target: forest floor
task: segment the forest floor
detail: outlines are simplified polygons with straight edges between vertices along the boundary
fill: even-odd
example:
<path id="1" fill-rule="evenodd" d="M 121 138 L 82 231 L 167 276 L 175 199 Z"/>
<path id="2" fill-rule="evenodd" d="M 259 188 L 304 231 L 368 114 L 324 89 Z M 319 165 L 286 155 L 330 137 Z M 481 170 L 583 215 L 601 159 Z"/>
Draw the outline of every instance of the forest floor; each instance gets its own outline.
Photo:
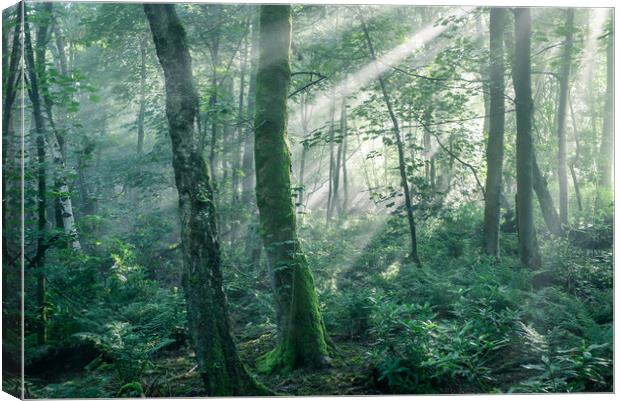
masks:
<path id="1" fill-rule="evenodd" d="M 364 359 L 365 351 L 370 344 L 346 339 L 335 342 L 336 349 L 329 367 L 318 370 L 299 370 L 288 374 L 257 375 L 257 379 L 280 395 L 372 395 L 381 393 L 373 384 L 371 367 Z M 197 397 L 204 396 L 204 388 L 191 351 L 184 347 L 179 349 L 163 352 L 153 361 L 153 365 L 145 371 L 141 381 L 142 391 L 137 392 L 129 387 L 125 391 L 124 396 L 168 397 Z M 120 384 L 115 381 L 113 370 L 100 365 L 96 369 L 96 373 L 87 368 L 81 371 L 66 371 L 57 375 L 51 372 L 44 376 L 34 377 L 28 380 L 28 395 L 37 398 L 81 398 L 90 396 L 103 397 L 114 397 L 119 395 Z M 241 357 L 249 368 L 254 371 L 256 358 L 271 349 L 275 343 L 274 333 L 267 333 L 253 340 L 240 343 L 238 347 Z"/>
<path id="2" fill-rule="evenodd" d="M 368 226 L 362 222 L 344 236 L 335 231 L 328 236 L 321 232 L 307 242 L 307 252 L 316 277 L 326 325 L 335 346 L 331 356 L 331 366 L 320 370 L 255 375 L 258 380 L 280 395 L 326 395 L 519 393 L 583 391 L 613 391 L 613 256 L 611 249 L 583 250 L 564 239 L 540 238 L 544 262 L 541 270 L 522 269 L 518 259 L 516 234 L 504 234 L 503 261 L 498 262 L 480 255 L 478 237 L 480 216 L 471 214 L 445 221 L 433 231 L 427 229 L 422 255 L 427 264 L 421 270 L 406 263 L 402 225 L 388 226 L 378 231 L 367 241 L 354 241 Z M 119 354 L 116 362 L 84 357 L 79 368 L 68 369 L 58 357 L 50 358 L 45 373 L 27 377 L 27 398 L 204 397 L 204 387 L 190 348 L 182 341 L 141 359 L 150 361 L 133 379 L 118 380 L 124 365 L 135 369 L 135 353 Z M 276 328 L 273 322 L 266 271 L 253 271 L 251 276 L 228 268 L 226 279 L 231 316 L 240 356 L 251 372 L 256 373 L 256 361 L 276 345 Z M 594 238 L 611 236 L 611 227 L 606 224 Z"/>

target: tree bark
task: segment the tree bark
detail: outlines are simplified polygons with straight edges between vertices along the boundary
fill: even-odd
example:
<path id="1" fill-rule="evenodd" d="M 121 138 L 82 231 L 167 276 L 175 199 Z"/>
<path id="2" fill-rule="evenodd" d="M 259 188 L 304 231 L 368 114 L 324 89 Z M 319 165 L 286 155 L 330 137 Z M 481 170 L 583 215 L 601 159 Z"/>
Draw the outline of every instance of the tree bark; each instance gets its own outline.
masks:
<path id="1" fill-rule="evenodd" d="M 499 233 L 500 221 L 500 202 L 502 183 L 502 173 L 503 159 L 505 111 L 504 96 L 505 89 L 504 78 L 504 60 L 503 35 L 505 24 L 505 9 L 492 7 L 490 11 L 490 51 L 489 118 L 489 127 L 486 153 L 487 165 L 487 174 L 485 186 L 484 235 L 484 248 L 486 253 L 499 259 L 500 253 Z"/>
<path id="2" fill-rule="evenodd" d="M 521 262 L 526 266 L 532 268 L 539 267 L 541 262 L 537 244 L 534 223 L 532 198 L 533 164 L 532 122 L 533 104 L 531 90 L 531 51 L 530 47 L 531 37 L 531 12 L 529 8 L 516 8 L 515 12 L 515 53 L 513 71 L 513 80 L 515 95 L 517 134 L 516 144 L 517 168 L 517 208 L 519 243 L 519 251 Z"/>
<path id="3" fill-rule="evenodd" d="M 558 168 L 559 198 L 560 220 L 562 225 L 568 225 L 568 186 L 567 171 L 566 148 L 566 130 L 568 95 L 568 91 L 573 40 L 574 18 L 574 9 L 570 7 L 567 11 L 567 16 L 565 26 L 566 34 L 563 57 L 559 81 L 558 118 Z"/>
<path id="4" fill-rule="evenodd" d="M 287 5 L 263 5 L 260 9 L 260 51 L 256 87 L 255 149 L 256 192 L 263 239 L 273 274 L 274 295 L 279 332 L 278 346 L 260 360 L 261 370 L 270 371 L 276 369 L 286 370 L 303 367 L 319 367 L 325 365 L 328 352 L 325 329 L 319 306 L 313 278 L 296 233 L 296 215 L 292 200 L 290 170 L 291 160 L 287 139 L 287 100 L 290 84 L 291 7 Z"/>
<path id="5" fill-rule="evenodd" d="M 198 95 L 193 85 L 190 54 L 186 42 L 185 32 L 172 5 L 160 5 L 144 4 L 144 10 L 149 22 L 159 60 L 164 72 L 166 95 L 166 113 L 173 152 L 173 164 L 176 186 L 178 191 L 184 266 L 184 283 L 187 302 L 188 322 L 200 371 L 208 396 L 265 395 L 270 393 L 249 375 L 239 357 L 230 332 L 229 320 L 221 273 L 221 258 L 216 226 L 216 218 L 210 176 L 198 142 L 198 133 L 193 129 L 198 111 Z"/>
<path id="6" fill-rule="evenodd" d="M 411 251 L 409 257 L 418 267 L 422 267 L 417 250 L 417 244 L 416 229 L 408 181 L 406 171 L 406 164 L 400 130 L 397 118 L 395 116 L 385 83 L 381 75 L 378 75 L 378 79 L 381 89 L 384 101 L 393 124 L 393 128 L 398 152 L 399 166 L 400 177 L 405 199 L 405 205 L 407 214 L 407 218 L 410 231 Z M 376 63 L 377 60 L 373 45 L 365 22 L 360 15 L 363 31 L 372 60 Z"/>

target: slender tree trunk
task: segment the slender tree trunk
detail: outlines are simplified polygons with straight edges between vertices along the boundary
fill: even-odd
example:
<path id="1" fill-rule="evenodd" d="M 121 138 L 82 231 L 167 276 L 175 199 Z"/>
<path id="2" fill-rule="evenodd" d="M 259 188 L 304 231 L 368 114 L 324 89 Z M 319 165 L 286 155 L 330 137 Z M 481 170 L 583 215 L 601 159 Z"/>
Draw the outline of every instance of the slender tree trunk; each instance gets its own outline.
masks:
<path id="1" fill-rule="evenodd" d="M 333 205 L 335 196 L 334 187 L 334 176 L 336 167 L 335 164 L 335 157 L 334 153 L 335 145 L 335 95 L 333 92 L 330 102 L 330 132 L 329 141 L 330 161 L 329 168 L 328 189 L 328 193 L 326 217 L 327 223 L 331 220 L 333 216 Z"/>
<path id="2" fill-rule="evenodd" d="M 583 207 L 582 200 L 578 178 L 575 169 L 575 167 L 579 161 L 581 152 L 581 148 L 580 144 L 578 126 L 576 120 L 571 98 L 569 93 L 569 107 L 571 115 L 572 124 L 573 132 L 573 136 L 575 143 L 575 154 L 571 161 L 569 165 L 571 172 L 572 179 L 579 211 L 583 211 Z"/>
<path id="3" fill-rule="evenodd" d="M 75 223 L 71 198 L 67 181 L 66 168 L 57 133 L 51 112 L 51 102 L 44 88 L 43 95 L 46 105 L 46 110 L 49 124 L 54 134 L 51 138 L 46 135 L 44 136 L 49 139 L 54 164 L 58 166 L 59 171 L 59 175 L 56 186 L 60 192 L 59 199 L 62 212 L 61 216 L 64 230 L 74 250 L 80 250 L 81 248 Z M 41 113 L 41 125 L 40 129 L 44 131 L 44 125 L 41 104 L 41 94 L 39 90 L 39 83 L 43 83 L 42 87 L 46 88 L 45 57 L 46 44 L 39 44 L 37 51 L 37 61 L 35 62 L 30 32 L 26 21 L 24 21 L 25 29 L 25 56 L 27 69 L 29 70 L 29 76 L 31 88 L 29 92 L 31 99 L 36 99 L 38 108 Z M 51 13 L 51 2 L 46 12 Z M 47 41 L 47 31 L 45 37 Z M 36 91 L 32 88 L 36 86 Z"/>
<path id="4" fill-rule="evenodd" d="M 219 90 L 217 82 L 216 68 L 214 66 L 212 77 L 213 85 L 212 83 L 213 91 L 209 99 L 209 105 L 211 117 L 211 134 L 209 152 L 209 164 L 215 190 L 217 191 L 217 150 L 218 134 L 217 129 L 219 117 L 219 113 L 216 109 L 217 105 L 217 91 Z"/>
<path id="5" fill-rule="evenodd" d="M 516 8 L 515 12 L 515 53 L 513 71 L 513 80 L 515 92 L 515 96 L 517 131 L 516 149 L 517 157 L 517 208 L 519 243 L 519 252 L 521 261 L 526 267 L 535 268 L 540 266 L 540 258 L 535 232 L 532 200 L 533 162 L 532 122 L 533 106 L 531 91 L 531 62 L 530 58 L 531 24 L 531 12 L 529 8 Z"/>
<path id="6" fill-rule="evenodd" d="M 533 187 L 536 193 L 544 220 L 547 227 L 551 234 L 557 237 L 561 237 L 563 234 L 563 230 L 561 221 L 554 206 L 552 197 L 547 185 L 547 183 L 540 170 L 534 154 L 533 159 Z"/>
<path id="7" fill-rule="evenodd" d="M 255 186 L 254 155 L 254 122 L 256 90 L 256 77 L 258 66 L 258 54 L 259 14 L 259 7 L 257 7 L 252 23 L 251 45 L 250 56 L 250 73 L 248 89 L 247 114 L 249 121 L 245 134 L 244 151 L 242 166 L 244 174 L 242 182 L 242 190 L 241 199 L 243 204 L 247 206 L 250 216 L 245 243 L 245 255 L 255 269 L 259 267 L 262 246 L 258 232 L 259 228 L 258 214 L 256 209 Z"/>
<path id="8" fill-rule="evenodd" d="M 16 27 L 14 30 L 10 59 L 7 63 L 9 68 L 3 70 L 3 86 L 5 89 L 3 106 L 2 127 L 3 133 L 8 133 L 14 104 L 17 94 L 19 75 L 19 63 L 21 56 L 22 48 L 20 40 L 20 34 L 21 30 L 19 28 L 22 24 L 22 11 L 23 3 L 20 3 L 16 9 Z M 3 58 L 5 52 L 8 52 L 7 48 L 3 48 Z"/>
<path id="9" fill-rule="evenodd" d="M 238 109 L 237 132 L 238 144 L 241 145 L 244 141 L 244 133 L 243 124 L 246 118 L 244 107 L 245 107 L 245 86 L 248 54 L 249 46 L 247 35 L 246 35 L 243 55 L 242 56 L 241 68 L 239 82 L 239 96 Z M 239 203 L 239 186 L 240 171 L 242 162 L 241 157 L 241 151 L 237 152 L 234 152 L 233 169 L 233 203 Z"/>
<path id="10" fill-rule="evenodd" d="M 304 185 L 305 165 L 306 157 L 308 150 L 308 146 L 304 143 L 302 143 L 302 151 L 300 160 L 299 179 L 299 188 L 297 202 L 297 206 L 299 207 L 301 212 L 304 212 Z M 308 134 L 308 111 L 307 96 L 302 93 L 301 98 L 300 107 L 301 119 L 302 137 L 305 139 Z"/>
<path id="11" fill-rule="evenodd" d="M 172 5 L 159 5 L 145 4 L 144 9 L 150 25 L 158 57 L 164 71 L 166 94 L 166 112 L 173 152 L 173 165 L 179 200 L 184 267 L 184 280 L 187 303 L 189 326 L 200 371 L 208 396 L 253 395 L 267 394 L 267 390 L 256 382 L 247 372 L 238 355 L 230 332 L 228 312 L 223 287 L 221 269 L 221 258 L 216 226 L 216 219 L 211 182 L 207 166 L 198 145 L 194 124 L 198 111 L 198 95 L 193 85 L 190 54 L 186 42 L 185 32 Z"/>
<path id="12" fill-rule="evenodd" d="M 490 90 L 491 83 L 489 82 L 491 73 L 490 70 L 491 66 L 481 61 L 480 66 L 480 75 L 482 82 L 483 105 L 485 117 L 483 121 L 483 134 L 486 138 L 490 131 L 491 117 L 491 111 L 490 113 L 491 106 L 490 101 L 491 95 Z M 477 15 L 476 33 L 479 39 L 479 45 L 482 49 L 484 45 L 483 40 L 484 36 L 483 33 L 482 12 Z M 492 53 L 491 48 L 488 52 Z M 493 28 L 489 27 L 489 31 Z M 503 30 L 501 34 L 503 35 Z"/>
<path id="13" fill-rule="evenodd" d="M 146 102 L 146 35 L 140 42 L 140 84 L 139 107 L 137 122 L 138 135 L 137 144 L 137 153 L 139 158 L 143 155 L 144 139 L 144 125 Z"/>
<path id="14" fill-rule="evenodd" d="M 37 254 L 45 247 L 46 227 L 46 210 L 47 206 L 46 197 L 46 169 L 45 167 L 46 159 L 44 132 L 37 132 L 38 177 L 38 202 L 37 200 L 38 219 Z M 47 334 L 46 330 L 47 326 L 46 299 L 45 266 L 45 256 L 43 251 L 38 259 L 35 269 L 37 278 L 37 307 L 38 321 L 36 327 L 38 345 L 44 345 L 47 341 Z"/>
<path id="15" fill-rule="evenodd" d="M 579 212 L 583 211 L 582 200 L 579 185 L 578 178 L 576 174 L 575 167 L 575 161 L 571 162 L 569 166 L 570 170 L 576 197 Z"/>
<path id="16" fill-rule="evenodd" d="M 318 367 L 325 365 L 328 352 L 325 329 L 319 307 L 313 278 L 296 233 L 296 215 L 292 200 L 290 170 L 291 166 L 290 153 L 287 142 L 287 100 L 290 82 L 291 7 L 287 5 L 263 5 L 260 9 L 260 53 L 256 87 L 255 146 L 256 180 L 256 191 L 263 238 L 272 269 L 279 336 L 277 348 L 264 356 L 260 364 L 262 370 L 289 369 L 303 367 Z"/>
<path id="17" fill-rule="evenodd" d="M 566 129 L 568 94 L 573 39 L 574 19 L 574 8 L 568 8 L 565 26 L 566 34 L 563 57 L 559 82 L 560 86 L 559 90 L 558 113 L 558 169 L 560 220 L 562 225 L 568 225 L 568 184 L 566 166 L 567 168 L 566 153 Z"/>
<path id="18" fill-rule="evenodd" d="M 343 163 L 342 144 L 342 139 L 339 139 L 338 146 L 336 153 L 335 167 L 333 177 L 333 182 L 332 187 L 333 191 L 332 204 L 332 215 L 333 217 L 336 213 L 339 217 L 340 213 L 340 204 L 339 200 L 340 190 L 340 176 L 341 164 Z"/>
<path id="19" fill-rule="evenodd" d="M 231 203 L 236 211 L 240 203 L 240 180 L 243 174 L 241 169 L 242 163 L 242 147 L 245 142 L 244 135 L 245 131 L 243 125 L 245 118 L 245 114 L 244 110 L 245 104 L 245 83 L 249 45 L 247 34 L 244 39 L 244 50 L 241 56 L 241 66 L 239 82 L 239 93 L 238 112 L 236 136 L 233 153 L 232 176 L 232 182 Z M 238 229 L 241 223 L 241 215 L 235 213 L 231 222 L 231 243 L 236 240 Z M 246 33 L 249 28 L 249 20 L 246 26 Z"/>
<path id="20" fill-rule="evenodd" d="M 613 136 L 614 134 L 614 43 L 613 20 L 612 15 L 610 33 L 608 39 L 606 54 L 607 60 L 607 82 L 605 100 L 605 112 L 603 122 L 603 131 L 600 150 L 599 163 L 599 186 L 608 189 L 612 189 L 612 184 L 614 140 Z"/>
<path id="21" fill-rule="evenodd" d="M 486 253 L 499 259 L 500 253 L 499 233 L 500 219 L 500 202 L 502 183 L 502 176 L 504 137 L 505 109 L 504 98 L 505 87 L 504 80 L 504 60 L 503 35 L 505 24 L 505 9 L 492 7 L 490 11 L 490 60 L 489 127 L 486 153 L 487 165 L 487 174 L 485 186 L 484 237 L 484 248 Z"/>
<path id="22" fill-rule="evenodd" d="M 429 106 L 424 113 L 424 144 L 425 166 L 425 174 L 426 180 L 429 186 L 434 194 L 435 186 L 435 160 L 432 147 L 432 141 L 431 132 L 428 124 L 432 123 L 431 122 L 432 114 L 432 110 Z"/>
<path id="23" fill-rule="evenodd" d="M 68 71 L 67 60 L 65 50 L 65 42 L 61 32 L 60 33 L 60 28 L 55 17 L 54 16 L 53 33 L 54 31 L 56 49 L 58 53 L 60 71 L 63 76 L 68 76 Z"/>
<path id="24" fill-rule="evenodd" d="M 46 32 L 45 36 L 40 38 L 46 43 L 37 43 L 37 50 L 35 67 L 30 67 L 37 71 L 35 75 L 39 82 L 41 91 L 39 96 L 42 97 L 46 116 L 52 135 L 45 135 L 49 145 L 53 162 L 57 167 L 54 187 L 59 194 L 55 200 L 55 206 L 57 226 L 61 227 L 67 237 L 72 248 L 77 251 L 81 250 L 81 246 L 75 220 L 73 204 L 68 183 L 68 176 L 65 153 L 66 144 L 63 136 L 57 128 L 52 111 L 53 106 L 53 102 L 48 89 L 46 69 L 46 46 L 50 35 Z M 48 3 L 45 9 L 47 15 L 52 16 L 52 3 Z M 32 44 L 30 40 L 25 42 L 27 52 L 32 52 Z M 34 57 L 31 61 L 26 54 L 26 64 L 35 63 Z"/>
<path id="25" fill-rule="evenodd" d="M 341 110 L 341 122 L 342 144 L 342 151 L 343 155 L 342 162 L 342 170 L 343 192 L 343 199 L 341 209 L 341 213 L 343 216 L 346 215 L 348 209 L 349 195 L 349 181 L 347 169 L 347 156 L 348 146 L 347 121 L 346 98 L 347 97 L 343 97 L 342 101 Z"/>
<path id="26" fill-rule="evenodd" d="M 46 315 L 45 304 L 46 300 L 45 277 L 45 253 L 46 221 L 46 175 L 45 128 L 39 88 L 39 77 L 43 74 L 46 40 L 49 18 L 41 17 L 37 34 L 37 40 L 36 59 L 33 51 L 30 28 L 26 15 L 26 10 L 24 10 L 25 57 L 30 84 L 29 95 L 32 105 L 36 138 L 38 169 L 38 179 L 37 214 L 38 225 L 37 242 L 37 262 L 34 267 L 36 272 L 37 284 L 36 294 L 38 319 L 35 330 L 37 335 L 37 343 L 43 346 L 46 342 Z M 52 3 L 46 3 L 42 11 L 47 13 L 51 12 Z"/>
<path id="27" fill-rule="evenodd" d="M 247 110 L 247 116 L 250 121 L 245 132 L 244 151 L 242 166 L 243 174 L 241 199 L 243 204 L 247 205 L 251 202 L 254 203 L 254 195 L 255 175 L 253 170 L 254 166 L 254 132 L 253 121 L 255 109 L 256 79 L 258 56 L 259 13 L 257 11 L 253 20 L 252 25 L 250 59 L 250 73 L 248 89 Z"/>
<path id="28" fill-rule="evenodd" d="M 394 133 L 398 152 L 400 177 L 405 199 L 405 204 L 410 232 L 411 250 L 409 257 L 418 267 L 422 267 L 417 250 L 417 246 L 416 229 L 408 181 L 406 171 L 406 164 L 400 130 L 386 87 L 385 82 L 380 74 L 378 79 L 386 106 L 393 124 Z M 375 64 L 377 59 L 374 49 L 365 21 L 361 18 L 362 27 L 367 44 L 372 59 Z"/>

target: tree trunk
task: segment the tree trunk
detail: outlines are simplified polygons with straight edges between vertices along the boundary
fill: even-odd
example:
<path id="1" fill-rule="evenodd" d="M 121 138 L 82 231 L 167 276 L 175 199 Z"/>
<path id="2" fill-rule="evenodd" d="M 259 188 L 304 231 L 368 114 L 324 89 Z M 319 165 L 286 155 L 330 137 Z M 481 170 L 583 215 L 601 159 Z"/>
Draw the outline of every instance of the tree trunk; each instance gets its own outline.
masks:
<path id="1" fill-rule="evenodd" d="M 59 171 L 55 186 L 60 193 L 58 197 L 61 209 L 61 215 L 64 231 L 71 245 L 74 250 L 80 250 L 81 248 L 75 223 L 72 203 L 67 179 L 66 166 L 61 150 L 60 142 L 57 131 L 54 124 L 51 112 L 51 102 L 46 93 L 45 89 L 43 95 L 46 105 L 46 111 L 49 123 L 54 135 L 50 137 L 47 135 L 44 136 L 49 140 L 52 157 L 54 164 L 58 166 Z M 34 107 L 34 99 L 36 99 L 38 110 L 41 114 L 40 129 L 45 132 L 41 103 L 41 94 L 39 90 L 39 82 L 46 88 L 45 59 L 46 44 L 40 44 L 37 49 L 37 60 L 35 61 L 29 29 L 26 29 L 28 21 L 24 20 L 25 28 L 25 59 L 27 68 L 29 71 L 29 76 L 31 88 L 29 94 Z M 51 13 L 51 7 L 49 7 L 48 13 Z M 47 31 L 44 36 L 47 38 Z"/>
<path id="2" fill-rule="evenodd" d="M 513 79 L 515 94 L 517 133 L 516 147 L 517 165 L 517 208 L 519 243 L 519 251 L 521 262 L 526 266 L 532 268 L 539 267 L 541 262 L 537 244 L 534 222 L 532 196 L 533 154 L 532 125 L 533 104 L 531 90 L 531 63 L 530 56 L 531 26 L 531 14 L 529 8 L 516 8 L 515 12 L 515 53 L 513 71 Z"/>
<path id="3" fill-rule="evenodd" d="M 406 164 L 399 126 L 395 115 L 392 106 L 382 75 L 378 75 L 378 79 L 386 106 L 393 124 L 394 133 L 398 152 L 399 166 L 400 177 L 405 199 L 405 204 L 410 232 L 411 250 L 409 257 L 418 267 L 422 267 L 417 250 L 417 243 L 416 230 L 410 193 L 406 170 Z M 376 63 L 377 58 L 374 49 L 365 21 L 362 19 L 361 21 L 364 34 L 372 60 Z"/>
<path id="4" fill-rule="evenodd" d="M 232 170 L 232 180 L 231 203 L 235 211 L 240 205 L 240 180 L 243 174 L 241 169 L 242 159 L 242 144 L 245 143 L 244 134 L 245 131 L 243 125 L 245 117 L 244 109 L 245 105 L 245 82 L 247 66 L 248 51 L 249 47 L 247 33 L 244 39 L 244 50 L 242 56 L 239 83 L 239 90 L 238 113 L 236 135 L 236 139 L 234 143 Z M 238 229 L 241 223 L 241 214 L 234 213 L 231 222 L 231 242 L 235 242 Z M 246 33 L 249 28 L 249 20 L 246 26 Z"/>
<path id="5" fill-rule="evenodd" d="M 565 27 L 566 33 L 565 45 L 559 81 L 558 122 L 558 162 L 559 196 L 560 220 L 562 225 L 568 225 L 568 187 L 567 172 L 566 149 L 566 129 L 568 94 L 573 37 L 574 21 L 574 9 L 570 7 L 567 11 L 567 15 Z"/>
<path id="6" fill-rule="evenodd" d="M 49 19 L 42 17 L 37 32 L 37 48 L 35 60 L 32 44 L 30 28 L 27 17 L 27 11 L 24 9 L 24 21 L 25 55 L 30 84 L 29 95 L 32 105 L 35 126 L 38 169 L 38 179 L 37 214 L 38 225 L 37 242 L 37 261 L 34 267 L 36 272 L 37 286 L 36 294 L 38 319 L 35 328 L 38 344 L 43 346 L 46 342 L 46 315 L 45 304 L 46 300 L 45 277 L 45 250 L 46 222 L 46 175 L 45 128 L 39 88 L 39 76 L 43 74 L 46 40 Z M 43 10 L 47 13 L 51 12 L 52 3 L 46 3 Z"/>
<path id="7" fill-rule="evenodd" d="M 302 142 L 302 151 L 300 160 L 299 177 L 298 176 L 299 183 L 299 187 L 297 201 L 297 205 L 302 213 L 305 211 L 304 202 L 304 184 L 305 166 L 306 158 L 308 151 L 308 146 Z M 301 120 L 302 138 L 306 139 L 308 132 L 308 110 L 307 95 L 302 93 L 301 97 L 300 106 Z"/>
<path id="8" fill-rule="evenodd" d="M 256 15 L 252 23 L 251 45 L 250 56 L 250 73 L 248 89 L 247 110 L 247 116 L 250 121 L 249 128 L 245 130 L 244 152 L 242 164 L 243 178 L 241 185 L 242 189 L 241 200 L 244 205 L 254 204 L 254 195 L 255 175 L 253 170 L 254 166 L 254 128 L 251 122 L 254 118 L 256 85 L 256 79 L 258 56 L 258 47 L 259 15 L 256 11 Z"/>
<path id="9" fill-rule="evenodd" d="M 140 41 L 140 84 L 139 107 L 137 122 L 138 137 L 137 140 L 137 153 L 139 158 L 142 157 L 144 144 L 144 125 L 146 102 L 146 37 Z"/>
<path id="10" fill-rule="evenodd" d="M 340 196 L 340 174 L 341 166 L 343 162 L 343 149 L 342 138 L 340 138 L 338 144 L 336 155 L 335 165 L 332 188 L 333 188 L 332 207 L 332 216 L 336 215 L 340 216 L 340 204 L 339 200 Z"/>
<path id="11" fill-rule="evenodd" d="M 607 82 L 605 100 L 605 111 L 603 123 L 603 131 L 600 150 L 599 163 L 599 186 L 608 189 L 612 189 L 613 160 L 614 142 L 613 138 L 614 132 L 614 43 L 613 20 L 612 15 L 610 32 L 608 39 L 606 55 L 607 57 Z"/>
<path id="12" fill-rule="evenodd" d="M 303 367 L 319 367 L 325 364 L 328 352 L 324 324 L 320 312 L 313 278 L 296 233 L 296 215 L 292 200 L 290 170 L 291 162 L 287 139 L 287 100 L 290 83 L 291 6 L 287 5 L 263 5 L 260 9 L 260 53 L 256 87 L 255 143 L 256 191 L 263 240 L 273 273 L 274 295 L 279 332 L 278 346 L 260 360 L 261 369 L 267 371 L 278 369 L 286 370 Z"/>
<path id="13" fill-rule="evenodd" d="M 490 107 L 491 109 L 490 100 L 491 97 L 490 88 L 491 83 L 488 81 L 493 79 L 489 77 L 491 73 L 490 70 L 491 66 L 481 61 L 480 66 L 480 76 L 482 83 L 481 87 L 482 89 L 484 113 L 483 128 L 483 134 L 485 137 L 489 134 L 491 121 L 490 123 L 491 116 Z M 476 34 L 478 37 L 478 44 L 480 48 L 483 48 L 484 44 L 482 13 L 477 13 Z M 491 55 L 493 51 L 489 48 Z M 489 30 L 492 30 L 491 26 L 489 26 Z M 503 36 L 503 31 L 499 33 Z"/>
<path id="14" fill-rule="evenodd" d="M 545 180 L 538 166 L 535 155 L 533 158 L 533 186 L 540 204 L 541 210 L 545 223 L 551 234 L 557 237 L 561 237 L 563 234 L 563 230 L 560 218 L 559 217 L 554 206 L 552 197 Z"/>
<path id="15" fill-rule="evenodd" d="M 424 133 L 424 146 L 425 168 L 425 173 L 426 181 L 434 195 L 435 189 L 435 178 L 436 174 L 435 169 L 435 158 L 433 153 L 432 144 L 432 139 L 430 129 L 428 125 L 431 123 L 432 115 L 432 110 L 429 106 L 424 113 L 424 122 L 425 126 Z"/>
<path id="16" fill-rule="evenodd" d="M 8 62 L 8 69 L 3 69 L 3 86 L 5 89 L 3 106 L 2 127 L 3 133 L 7 134 L 9 131 L 9 127 L 14 103 L 17 96 L 17 84 L 20 78 L 18 73 L 19 67 L 19 63 L 21 56 L 22 48 L 20 40 L 20 28 L 22 24 L 22 16 L 21 7 L 23 4 L 22 2 L 16 9 L 16 28 L 14 29 L 13 40 L 11 51 L 11 56 Z M 3 54 L 9 51 L 5 48 L 3 48 Z"/>
<path id="17" fill-rule="evenodd" d="M 336 94 L 332 93 L 330 104 L 330 126 L 329 147 L 330 155 L 328 185 L 328 193 L 326 217 L 328 223 L 333 217 L 333 209 L 334 199 L 336 195 L 334 191 L 334 178 L 336 166 L 335 165 L 335 158 L 334 154 L 335 144 L 335 95 Z"/>
<path id="18" fill-rule="evenodd" d="M 54 16 L 53 33 L 54 31 L 56 50 L 57 48 L 59 63 L 58 62 L 60 71 L 63 76 L 67 76 L 68 74 L 67 60 L 65 50 L 64 51 L 65 46 L 64 39 L 60 31 L 60 28 L 55 17 Z"/>
<path id="19" fill-rule="evenodd" d="M 341 123 L 342 145 L 342 151 L 343 155 L 342 160 L 342 169 L 343 199 L 340 213 L 344 216 L 346 214 L 348 209 L 349 195 L 349 185 L 347 167 L 347 152 L 348 148 L 347 135 L 347 118 L 346 101 L 346 97 L 343 97 L 342 101 L 341 110 Z"/>
<path id="20" fill-rule="evenodd" d="M 583 211 L 583 207 L 581 194 L 579 184 L 578 178 L 575 169 L 575 167 L 579 161 L 580 157 L 581 149 L 579 137 L 578 124 L 577 126 L 575 115 L 573 108 L 571 99 L 571 95 L 569 93 L 569 107 L 571 115 L 572 124 L 573 132 L 573 137 L 575 144 L 575 154 L 571 161 L 569 165 L 571 172 L 572 179 L 579 211 Z"/>
<path id="21" fill-rule="evenodd" d="M 256 86 L 256 77 L 258 65 L 258 45 L 259 23 L 259 10 L 257 6 L 255 16 L 252 23 L 252 28 L 250 58 L 250 73 L 248 89 L 247 114 L 249 121 L 245 134 L 244 151 L 242 166 L 244 176 L 241 184 L 242 188 L 241 200 L 249 212 L 250 216 L 245 243 L 245 254 L 247 259 L 256 270 L 259 266 L 262 246 L 258 231 L 259 225 L 256 207 L 255 188 L 254 153 L 254 127 L 253 122 L 255 110 Z"/>
<path id="22" fill-rule="evenodd" d="M 487 164 L 487 174 L 485 186 L 484 237 L 484 248 L 486 253 L 499 259 L 500 253 L 499 233 L 500 219 L 500 202 L 502 183 L 502 176 L 504 137 L 505 109 L 504 98 L 505 87 L 504 80 L 504 60 L 503 35 L 505 24 L 505 8 L 490 8 L 490 61 L 489 126 L 486 154 Z"/>
<path id="23" fill-rule="evenodd" d="M 221 257 L 217 235 L 215 210 L 211 182 L 207 166 L 198 145 L 194 124 L 198 111 L 198 96 L 192 81 L 191 61 L 184 30 L 175 12 L 173 5 L 157 5 L 145 4 L 144 9 L 150 25 L 158 57 L 164 71 L 166 94 L 166 112 L 173 152 L 173 165 L 178 193 L 184 266 L 184 283 L 187 302 L 188 321 L 200 371 L 208 396 L 265 395 L 269 392 L 254 380 L 247 372 L 238 355 L 230 331 L 228 314 L 221 273 Z"/>

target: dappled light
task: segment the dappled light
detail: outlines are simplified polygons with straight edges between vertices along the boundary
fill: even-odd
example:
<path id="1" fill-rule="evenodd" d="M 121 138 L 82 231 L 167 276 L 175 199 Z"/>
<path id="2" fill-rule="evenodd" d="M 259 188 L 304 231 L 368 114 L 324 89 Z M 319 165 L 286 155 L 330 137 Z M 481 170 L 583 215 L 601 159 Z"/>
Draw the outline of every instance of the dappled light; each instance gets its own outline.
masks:
<path id="1" fill-rule="evenodd" d="M 613 9 L 605 8 L 377 5 L 162 3 L 28 1 L 3 10 L 2 40 L 3 56 L 3 391 L 27 399 L 358 395 L 613 392 L 614 52 Z"/>

